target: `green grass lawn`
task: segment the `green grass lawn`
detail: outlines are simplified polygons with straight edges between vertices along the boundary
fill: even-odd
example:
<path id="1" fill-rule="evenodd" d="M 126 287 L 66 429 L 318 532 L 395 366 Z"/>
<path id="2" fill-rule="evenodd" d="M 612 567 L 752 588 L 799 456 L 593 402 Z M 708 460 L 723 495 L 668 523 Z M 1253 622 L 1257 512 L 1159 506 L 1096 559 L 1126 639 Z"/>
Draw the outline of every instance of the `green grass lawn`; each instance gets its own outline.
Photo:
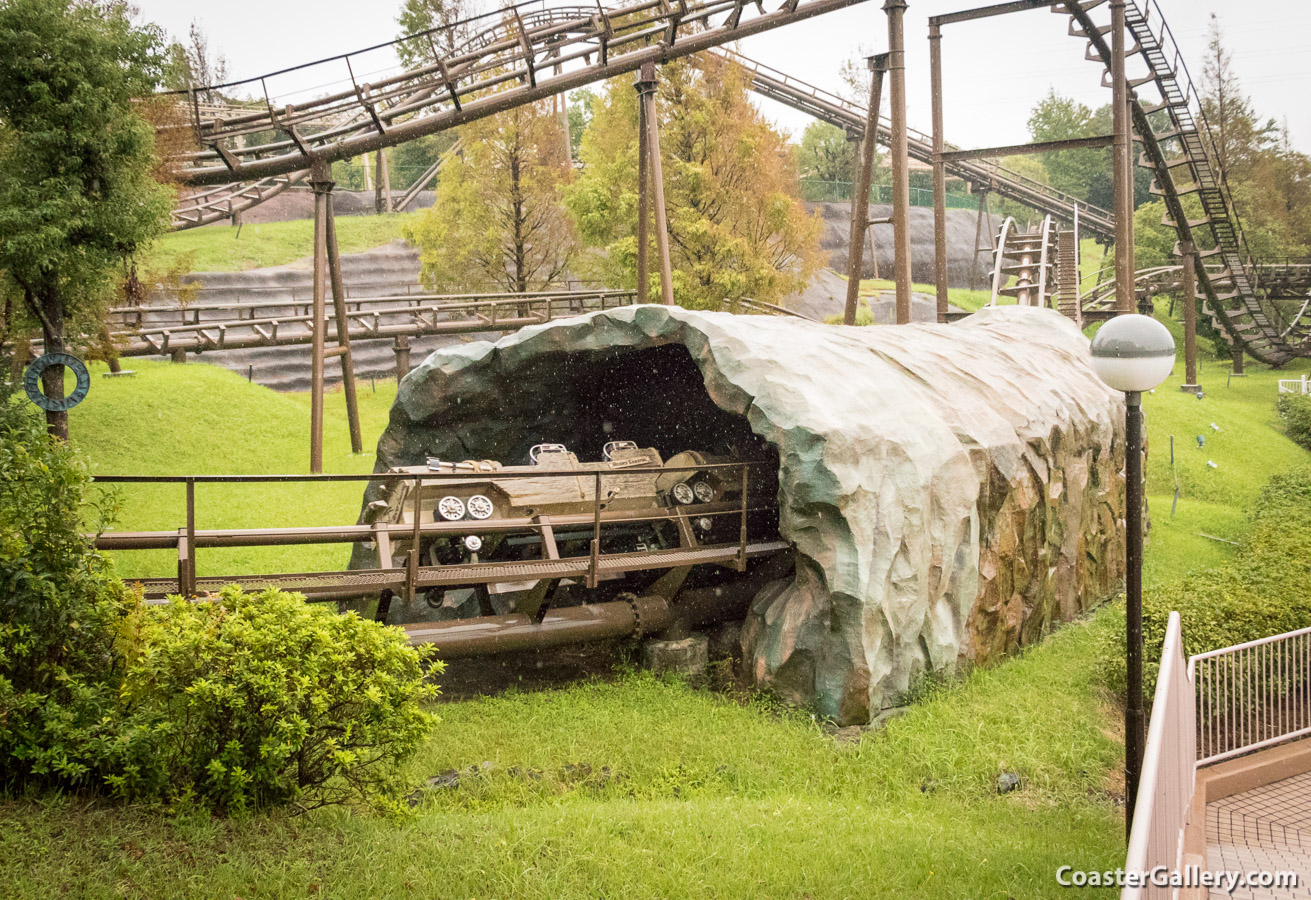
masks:
<path id="1" fill-rule="evenodd" d="M 1086 647 L 1095 625 L 1076 625 L 1022 657 L 932 696 L 882 732 L 866 734 L 857 745 L 839 745 L 805 716 L 636 673 L 544 692 L 518 693 L 441 705 L 442 721 L 413 766 L 415 778 L 478 764 L 482 773 L 463 777 L 458 788 L 432 790 L 409 818 L 393 819 L 330 811 L 290 820 L 279 815 L 236 821 L 120 808 L 77 800 L 13 801 L 0 807 L 0 896 L 446 898 L 705 897 L 1034 898 L 1053 895 L 1056 867 L 1113 868 L 1122 856 L 1122 822 L 1110 798 L 1119 747 L 1093 682 L 1096 672 Z M 1025 777 L 1022 790 L 998 796 L 993 785 L 1003 769 Z"/>
<path id="2" fill-rule="evenodd" d="M 962 309 L 973 312 L 986 305 L 991 298 L 991 290 L 985 286 L 986 289 L 973 290 L 956 288 L 949 289 L 949 302 Z M 884 279 L 862 279 L 860 289 L 862 296 L 886 293 L 895 291 L 895 282 Z M 913 284 L 911 289 L 915 292 L 936 296 L 936 287 L 930 284 Z M 1014 303 L 1014 298 L 1006 298 L 1003 302 Z"/>
<path id="3" fill-rule="evenodd" d="M 166 234 L 157 240 L 149 250 L 141 255 L 139 262 L 143 275 L 158 277 L 163 274 L 214 271 L 242 271 L 255 268 L 288 264 L 313 257 L 313 220 L 245 224 L 239 229 L 227 224 L 218 224 Z M 343 254 L 358 252 L 382 245 L 402 236 L 402 227 L 416 214 L 401 213 L 386 215 L 339 216 L 336 221 L 339 249 Z"/>
<path id="4" fill-rule="evenodd" d="M 102 379 L 103 364 L 92 364 L 92 389 L 87 399 L 70 413 L 70 437 L 85 450 L 95 474 L 280 474 L 309 472 L 309 394 L 278 394 L 221 367 L 200 363 L 181 365 L 136 358 L 125 363 L 138 374 L 129 378 Z M 363 484 L 338 483 L 319 485 L 199 485 L 196 492 L 197 528 L 281 527 L 320 524 L 354 524 L 359 514 Z M 397 389 L 393 379 L 361 383 L 358 394 L 365 453 L 351 455 L 343 392 L 330 391 L 325 397 L 324 472 L 367 473 L 373 469 L 373 453 Z M 293 547 L 210 549 L 198 552 L 199 575 L 343 569 L 349 554 L 348 544 Z M 117 488 L 122 508 L 116 528 L 123 530 L 173 530 L 185 524 L 185 494 L 182 485 L 125 485 Z M 115 553 L 121 576 L 162 576 L 176 572 L 176 556 L 172 550 Z"/>
<path id="5" fill-rule="evenodd" d="M 1172 377 L 1143 401 L 1149 446 L 1147 465 L 1147 491 L 1151 520 L 1150 546 L 1146 557 L 1145 582 L 1177 576 L 1193 567 L 1211 565 L 1232 555 L 1233 546 L 1207 537 L 1236 540 L 1247 527 L 1247 513 L 1268 477 L 1311 460 L 1311 456 L 1284 435 L 1275 410 L 1278 379 L 1298 377 L 1311 369 L 1311 360 L 1300 360 L 1280 370 L 1248 361 L 1245 377 L 1229 378 L 1230 362 L 1216 360 L 1210 346 L 1199 346 L 1199 381 L 1205 392 L 1202 400 L 1179 390 L 1184 381 L 1182 328 L 1168 320 L 1181 351 Z M 1173 519 L 1170 513 L 1175 484 L 1179 485 L 1179 499 Z M 1174 439 L 1174 464 L 1171 465 L 1170 438 Z M 1200 449 L 1196 439 L 1200 434 L 1206 442 Z"/>
<path id="6" fill-rule="evenodd" d="M 294 819 L 278 814 L 231 821 L 64 797 L 0 801 L 0 897 L 460 897 L 998 898 L 1109 895 L 1056 888 L 1055 867 L 1114 868 L 1123 861 L 1118 710 L 1101 687 L 1098 643 L 1116 610 L 1064 628 L 1017 658 L 930 691 L 901 718 L 851 744 L 839 744 L 803 712 L 632 671 L 556 689 L 465 699 L 440 704 L 441 722 L 412 766 L 413 781 L 453 769 L 465 772 L 457 789 L 433 789 L 410 816 L 397 818 L 329 810 Z M 1295 375 L 1251 365 L 1249 377 L 1224 384 L 1228 364 L 1208 359 L 1202 367 L 1203 401 L 1177 391 L 1183 370 L 1145 400 L 1150 445 L 1148 484 L 1153 520 L 1147 555 L 1147 586 L 1228 557 L 1230 546 L 1199 536 L 1239 537 L 1257 492 L 1268 476 L 1309 458 L 1280 433 L 1274 411 L 1276 379 Z M 98 473 L 306 472 L 309 396 L 276 394 L 217 367 L 133 361 L 134 379 L 94 379 L 91 395 L 71 416 L 71 431 Z M 361 486 L 339 485 L 316 490 L 202 486 L 197 497 L 200 528 L 355 521 Z M 344 562 L 345 547 L 201 552 L 201 573 L 335 568 Z M 123 529 L 175 528 L 182 524 L 182 490 L 129 487 L 123 488 Z M 325 471 L 368 472 L 373 455 L 349 455 L 342 393 L 329 394 L 325 427 Z M 360 394 L 366 449 L 375 446 L 396 388 L 389 382 Z M 164 574 L 176 564 L 168 554 L 118 554 L 123 574 Z M 1005 770 L 1022 775 L 1022 790 L 998 796 L 995 778 Z M 1181 495 L 1175 517 L 1168 515 L 1176 476 Z M 1169 466 L 1169 436 L 1175 436 L 1175 467 Z"/>

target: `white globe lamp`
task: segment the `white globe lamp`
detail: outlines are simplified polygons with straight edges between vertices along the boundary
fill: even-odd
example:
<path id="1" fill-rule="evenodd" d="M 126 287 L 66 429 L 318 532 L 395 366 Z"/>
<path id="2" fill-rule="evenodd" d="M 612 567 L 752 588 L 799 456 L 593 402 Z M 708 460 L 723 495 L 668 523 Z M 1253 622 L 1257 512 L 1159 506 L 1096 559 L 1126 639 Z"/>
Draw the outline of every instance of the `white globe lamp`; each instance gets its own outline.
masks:
<path id="1" fill-rule="evenodd" d="M 1126 314 L 1115 317 L 1104 324 L 1092 340 L 1091 347 L 1092 367 L 1101 380 L 1114 389 L 1128 393 L 1149 391 L 1160 385 L 1172 371 L 1176 355 L 1175 342 L 1167 328 L 1153 317 L 1137 314 Z"/>

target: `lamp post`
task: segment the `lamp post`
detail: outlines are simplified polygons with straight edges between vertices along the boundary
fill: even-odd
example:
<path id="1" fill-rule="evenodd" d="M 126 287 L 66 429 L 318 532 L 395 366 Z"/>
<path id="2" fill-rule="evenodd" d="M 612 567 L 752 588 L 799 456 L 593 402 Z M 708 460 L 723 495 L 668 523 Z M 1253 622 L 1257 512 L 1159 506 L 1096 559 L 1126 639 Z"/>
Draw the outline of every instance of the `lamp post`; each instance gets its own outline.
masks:
<path id="1" fill-rule="evenodd" d="M 1144 702 L 1142 676 L 1143 643 L 1142 628 L 1142 429 L 1141 394 L 1158 386 L 1171 372 L 1175 359 L 1175 342 L 1163 324 L 1145 314 L 1123 314 L 1105 323 L 1092 340 L 1091 360 L 1095 373 L 1111 388 L 1126 394 L 1126 576 L 1126 637 L 1127 688 L 1125 753 L 1126 797 L 1126 833 L 1132 823 L 1141 772 L 1145 738 Z"/>

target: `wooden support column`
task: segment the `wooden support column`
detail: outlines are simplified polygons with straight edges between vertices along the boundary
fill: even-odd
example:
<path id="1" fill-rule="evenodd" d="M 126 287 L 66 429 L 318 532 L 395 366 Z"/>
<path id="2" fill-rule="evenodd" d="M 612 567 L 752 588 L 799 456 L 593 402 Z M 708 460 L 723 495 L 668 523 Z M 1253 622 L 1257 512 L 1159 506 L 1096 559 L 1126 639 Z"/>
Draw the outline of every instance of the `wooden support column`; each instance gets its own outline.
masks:
<path id="1" fill-rule="evenodd" d="M 658 126 L 658 119 L 655 104 L 656 77 L 654 62 L 642 64 L 639 92 L 645 111 L 650 178 L 652 183 L 654 204 L 657 248 L 659 254 L 662 301 L 664 305 L 674 305 L 672 290 L 672 275 Z"/>
<path id="2" fill-rule="evenodd" d="M 310 179 L 314 200 L 313 306 L 311 327 L 312 339 L 310 469 L 315 475 L 322 472 L 323 420 L 324 416 L 324 380 L 327 278 L 328 258 L 327 245 L 328 197 L 333 186 L 330 175 L 330 168 L 327 163 L 317 160 L 312 163 Z"/>
<path id="3" fill-rule="evenodd" d="M 390 182 L 389 168 L 385 148 L 380 148 L 375 155 L 375 211 L 379 214 L 394 212 L 394 208 Z"/>
<path id="4" fill-rule="evenodd" d="M 859 285 L 862 274 L 865 238 L 870 226 L 869 204 L 883 77 L 887 67 L 887 55 L 883 54 L 868 58 L 869 66 L 872 72 L 870 94 L 864 131 L 860 146 L 859 168 L 851 204 L 851 224 L 849 240 L 848 280 L 844 324 L 854 325 L 859 304 Z"/>
<path id="5" fill-rule="evenodd" d="M 931 80 L 933 163 L 933 200 L 934 222 L 935 275 L 937 310 L 937 322 L 946 322 L 949 303 L 945 192 L 945 165 L 942 156 L 945 146 L 943 112 L 943 93 L 941 59 L 941 29 L 937 22 L 931 20 L 929 33 Z"/>
<path id="6" fill-rule="evenodd" d="M 1181 390 L 1191 393 L 1196 393 L 1202 389 L 1198 383 L 1196 334 L 1197 320 L 1196 275 L 1196 253 L 1194 245 L 1190 242 L 1181 242 L 1182 267 L 1181 288 L 1184 315 L 1185 349 L 1185 378 Z"/>
<path id="7" fill-rule="evenodd" d="M 649 194 L 650 186 L 647 116 L 647 109 L 643 94 L 643 75 L 640 70 L 635 86 L 639 96 L 638 177 L 637 265 L 637 303 L 644 304 L 649 302 L 649 276 L 648 259 L 650 200 Z"/>
<path id="8" fill-rule="evenodd" d="M 988 220 L 988 234 L 991 235 L 991 216 L 988 207 L 988 192 L 986 188 L 979 192 L 978 208 L 976 222 L 976 232 L 974 244 L 974 252 L 970 261 L 970 290 L 976 290 L 977 259 L 979 254 L 985 250 L 982 244 L 983 222 L 986 213 Z M 991 245 L 986 249 L 991 250 Z"/>
<path id="9" fill-rule="evenodd" d="M 1113 131 L 1113 183 L 1115 226 L 1115 256 L 1116 312 L 1122 314 L 1135 312 L 1134 270 L 1134 252 L 1132 227 L 1133 205 L 1133 170 L 1131 120 L 1129 108 L 1130 99 L 1125 67 L 1126 39 L 1125 0 L 1110 0 L 1112 58 L 1111 63 Z"/>
<path id="10" fill-rule="evenodd" d="M 1244 364 L 1245 366 L 1245 353 L 1241 345 L 1235 345 L 1232 349 L 1232 375 L 1241 377 L 1245 377 Z"/>
<path id="11" fill-rule="evenodd" d="M 409 371 L 410 367 L 410 349 L 409 336 L 399 335 L 394 338 L 394 350 L 396 362 L 396 378 L 398 385 Z"/>
<path id="12" fill-rule="evenodd" d="M 327 230 L 326 241 L 327 257 L 334 304 L 334 315 L 338 345 L 337 351 L 342 373 L 352 453 L 357 454 L 362 453 L 362 438 L 358 407 L 358 400 L 349 333 L 349 323 L 346 306 L 335 223 L 335 217 L 333 197 L 330 192 L 326 194 L 326 220 Z"/>
<path id="13" fill-rule="evenodd" d="M 904 48 L 904 16 L 907 6 L 906 0 L 886 0 L 883 9 L 887 15 L 889 36 L 888 67 L 891 78 L 891 102 L 892 158 L 894 249 L 896 296 L 896 324 L 908 324 L 911 319 L 911 248 L 908 222 L 910 201 L 909 190 L 908 137 L 906 113 L 905 57 Z"/>

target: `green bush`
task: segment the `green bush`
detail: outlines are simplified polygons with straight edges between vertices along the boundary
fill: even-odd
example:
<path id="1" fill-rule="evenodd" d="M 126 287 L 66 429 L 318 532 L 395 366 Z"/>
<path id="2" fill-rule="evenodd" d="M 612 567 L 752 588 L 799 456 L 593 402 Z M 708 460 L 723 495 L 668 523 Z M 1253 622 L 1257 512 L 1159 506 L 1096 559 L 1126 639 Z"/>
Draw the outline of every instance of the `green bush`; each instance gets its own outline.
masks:
<path id="1" fill-rule="evenodd" d="M 115 643 L 117 626 L 133 598 L 113 576 L 106 561 L 83 536 L 84 516 L 102 519 L 107 510 L 86 504 L 90 479 L 84 464 L 72 447 L 48 437 L 33 407 L 20 397 L 0 398 L 0 774 L 0 787 L 26 783 L 73 786 L 90 783 L 109 746 L 124 660 Z"/>
<path id="2" fill-rule="evenodd" d="M 875 324 L 873 313 L 867 304 L 863 303 L 856 309 L 855 326 L 870 326 Z M 825 324 L 840 325 L 844 323 L 844 314 L 836 314 L 825 317 Z"/>
<path id="3" fill-rule="evenodd" d="M 1284 421 L 1287 434 L 1291 440 L 1306 449 L 1311 449 L 1311 396 L 1287 393 L 1280 395 L 1277 404 L 1278 413 Z"/>
<path id="4" fill-rule="evenodd" d="M 234 811 L 288 804 L 304 809 L 353 800 L 389 802 L 398 798 L 400 766 L 426 737 L 435 718 L 420 705 L 437 694 L 436 686 L 425 683 L 424 664 L 429 652 L 409 646 L 400 630 L 307 603 L 302 596 L 274 591 L 248 595 L 232 585 L 215 598 L 189 603 L 176 598 L 166 607 L 141 607 L 131 618 L 134 651 L 123 682 L 123 729 L 117 745 L 117 770 L 106 777 L 109 784 L 126 797 L 193 798 L 220 809 Z"/>
<path id="5" fill-rule="evenodd" d="M 31 406 L 19 398 L 0 399 L 0 787 L 109 788 L 124 797 L 146 799 L 192 798 L 217 809 L 238 810 L 287 803 L 306 808 L 353 799 L 386 802 L 397 795 L 399 767 L 426 735 L 434 718 L 421 705 L 438 690 L 424 680 L 427 652 L 410 648 L 399 630 L 305 603 L 303 597 L 275 592 L 244 596 L 235 586 L 214 599 L 149 608 L 123 586 L 83 532 L 106 521 L 110 504 L 89 504 L 90 479 L 82 459 L 69 445 L 49 438 Z"/>
<path id="6" fill-rule="evenodd" d="M 1250 520 L 1250 528 L 1233 563 L 1190 574 L 1143 595 L 1143 621 L 1146 688 L 1153 690 L 1170 611 L 1180 611 L 1185 656 L 1311 626 L 1311 467 L 1304 467 L 1271 478 L 1263 489 Z M 1101 654 L 1106 661 L 1107 685 L 1122 693 L 1125 686 L 1124 653 L 1125 631 L 1124 611 L 1121 606 L 1114 615 L 1114 624 L 1101 633 Z"/>

